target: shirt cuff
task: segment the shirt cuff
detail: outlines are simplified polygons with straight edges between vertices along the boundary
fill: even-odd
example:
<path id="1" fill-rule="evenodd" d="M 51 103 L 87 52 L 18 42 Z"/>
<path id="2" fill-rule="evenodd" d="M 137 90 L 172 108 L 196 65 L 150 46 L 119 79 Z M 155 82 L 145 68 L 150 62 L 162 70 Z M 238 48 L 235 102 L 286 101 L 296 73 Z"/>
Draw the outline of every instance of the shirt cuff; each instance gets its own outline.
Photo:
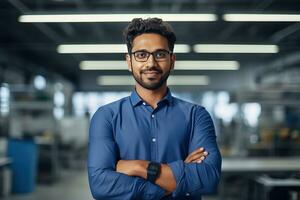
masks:
<path id="1" fill-rule="evenodd" d="M 203 186 L 200 179 L 199 175 L 201 172 L 201 168 L 200 164 L 194 163 L 185 164 L 183 160 L 177 160 L 179 161 L 172 162 L 168 164 L 172 171 L 176 181 L 176 188 L 173 192 L 172 195 L 173 197 L 182 196 L 188 196 L 192 195 L 196 191 L 202 188 Z"/>
<path id="2" fill-rule="evenodd" d="M 180 188 L 181 182 L 183 178 L 184 174 L 184 162 L 181 160 L 177 160 L 179 161 L 173 161 L 175 162 L 168 163 L 168 165 L 171 169 L 176 181 L 176 188 L 174 192 L 172 194 L 173 197 L 176 197 L 180 192 Z"/>
<path id="3" fill-rule="evenodd" d="M 145 184 L 141 184 L 141 188 L 140 186 L 139 190 L 142 197 L 142 199 L 149 200 L 154 200 L 163 198 L 163 197 L 165 194 L 165 190 L 164 190 L 160 187 L 156 185 L 144 180 L 139 178 L 139 182 L 143 182 Z"/>

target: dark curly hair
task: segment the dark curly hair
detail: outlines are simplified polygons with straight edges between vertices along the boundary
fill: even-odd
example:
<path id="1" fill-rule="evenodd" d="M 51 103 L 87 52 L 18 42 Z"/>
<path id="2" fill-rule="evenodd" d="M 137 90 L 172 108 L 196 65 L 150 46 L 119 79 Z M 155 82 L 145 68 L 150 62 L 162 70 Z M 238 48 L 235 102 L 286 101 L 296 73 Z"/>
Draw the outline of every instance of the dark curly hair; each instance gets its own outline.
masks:
<path id="1" fill-rule="evenodd" d="M 171 25 L 163 21 L 162 19 L 158 18 L 149 18 L 145 19 L 139 18 L 134 18 L 124 30 L 123 33 L 126 43 L 128 51 L 129 55 L 130 54 L 132 50 L 133 40 L 138 36 L 145 33 L 155 33 L 165 37 L 168 41 L 169 50 L 173 52 L 174 46 L 176 39 L 176 37 Z"/>

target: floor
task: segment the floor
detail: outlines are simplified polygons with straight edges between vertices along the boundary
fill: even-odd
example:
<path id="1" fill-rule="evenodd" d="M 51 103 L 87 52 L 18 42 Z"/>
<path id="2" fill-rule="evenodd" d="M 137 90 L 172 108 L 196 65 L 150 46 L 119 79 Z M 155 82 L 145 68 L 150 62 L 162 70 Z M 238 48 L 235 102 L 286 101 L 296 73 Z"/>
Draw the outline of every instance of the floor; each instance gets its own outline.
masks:
<path id="1" fill-rule="evenodd" d="M 85 170 L 74 170 L 70 171 L 65 171 L 61 174 L 61 178 L 57 183 L 44 185 L 38 184 L 34 192 L 30 194 L 15 195 L 11 195 L 8 197 L 2 199 L 4 200 L 91 200 L 93 199 L 90 193 L 88 184 L 87 175 Z M 215 200 L 215 197 L 205 197 L 201 200 Z"/>
<path id="2" fill-rule="evenodd" d="M 3 199 L 8 200 L 86 200 L 93 199 L 91 195 L 89 190 L 86 171 L 84 170 L 78 171 L 80 170 L 73 170 L 71 171 L 66 171 L 61 174 L 61 178 L 54 184 L 48 184 L 38 185 L 33 193 L 24 195 L 25 194 L 19 195 L 11 195 Z"/>

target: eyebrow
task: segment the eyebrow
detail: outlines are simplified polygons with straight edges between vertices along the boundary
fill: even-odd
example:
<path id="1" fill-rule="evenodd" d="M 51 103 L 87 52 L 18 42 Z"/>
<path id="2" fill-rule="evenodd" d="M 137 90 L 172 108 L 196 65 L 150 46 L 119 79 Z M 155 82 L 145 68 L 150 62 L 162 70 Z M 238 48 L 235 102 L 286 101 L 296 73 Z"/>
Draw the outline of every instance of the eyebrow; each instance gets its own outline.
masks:
<path id="1" fill-rule="evenodd" d="M 140 50 L 131 51 L 133 52 L 144 51 L 152 53 L 152 52 L 151 52 L 146 49 L 138 49 Z M 169 50 L 161 48 L 162 49 L 157 49 L 153 51 L 154 52 L 163 50 L 164 51 L 169 51 Z"/>

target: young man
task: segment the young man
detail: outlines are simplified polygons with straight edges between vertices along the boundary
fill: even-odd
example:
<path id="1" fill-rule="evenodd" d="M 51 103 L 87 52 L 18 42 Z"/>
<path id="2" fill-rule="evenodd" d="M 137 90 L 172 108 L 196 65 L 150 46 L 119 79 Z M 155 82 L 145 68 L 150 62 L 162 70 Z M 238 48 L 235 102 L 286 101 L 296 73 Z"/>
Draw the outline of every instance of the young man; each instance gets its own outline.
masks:
<path id="1" fill-rule="evenodd" d="M 201 195 L 215 191 L 220 178 L 221 164 L 221 157 L 217 145 L 214 127 L 211 117 L 203 107 L 173 97 L 167 86 L 167 81 L 170 71 L 174 69 L 175 57 L 173 50 L 176 37 L 169 24 L 157 18 L 142 19 L 138 18 L 132 20 L 124 32 L 128 49 L 126 57 L 128 68 L 136 81 L 135 89 L 130 96 L 99 108 L 92 118 L 90 127 L 88 169 L 90 187 L 93 197 L 98 200 L 128 200 L 132 199 L 141 200 L 168 199 L 178 200 L 185 199 L 201 199 Z"/>

